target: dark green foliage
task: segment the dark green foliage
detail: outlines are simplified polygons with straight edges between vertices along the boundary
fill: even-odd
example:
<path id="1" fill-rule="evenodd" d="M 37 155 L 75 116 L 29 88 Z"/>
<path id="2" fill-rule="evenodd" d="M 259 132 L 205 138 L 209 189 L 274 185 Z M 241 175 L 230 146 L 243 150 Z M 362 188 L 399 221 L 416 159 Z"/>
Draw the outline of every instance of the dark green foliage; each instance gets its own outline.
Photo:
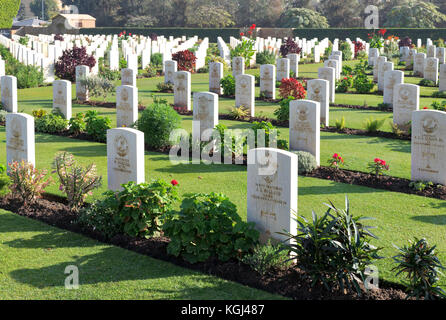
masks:
<path id="1" fill-rule="evenodd" d="M 158 53 L 156 53 L 151 55 L 151 65 L 156 66 L 162 66 L 163 64 L 163 59 L 162 54 Z"/>
<path id="2" fill-rule="evenodd" d="M 69 129 L 70 133 L 75 134 L 79 134 L 85 131 L 86 130 L 86 126 L 84 114 L 82 113 L 77 113 L 75 117 L 72 117 L 69 121 Z"/>
<path id="3" fill-rule="evenodd" d="M 289 121 L 289 109 L 290 101 L 295 100 L 294 97 L 291 96 L 286 99 L 283 99 L 279 104 L 279 108 L 278 108 L 274 111 L 274 115 L 278 118 L 276 119 L 282 122 L 286 122 Z"/>
<path id="4" fill-rule="evenodd" d="M 419 81 L 419 85 L 421 86 L 432 87 L 437 87 L 437 85 L 434 81 L 426 79 L 423 79 Z"/>
<path id="5" fill-rule="evenodd" d="M 377 254 L 380 248 L 376 248 L 369 243 L 370 238 L 377 238 L 374 234 L 369 231 L 372 227 L 363 225 L 362 221 L 370 218 L 353 216 L 350 210 L 348 198 L 346 197 L 345 209 L 338 209 L 331 203 L 325 205 L 329 208 L 320 218 L 313 210 L 311 222 L 302 216 L 297 216 L 298 231 L 296 235 L 286 234 L 294 243 L 288 245 L 288 249 L 295 254 L 298 261 L 297 266 L 305 271 L 310 275 L 313 285 L 322 282 L 329 291 L 337 283 L 342 291 L 345 287 L 354 288 L 360 295 L 361 291 L 359 284 L 365 280 L 364 274 L 366 267 L 376 259 L 382 258 Z"/>
<path id="6" fill-rule="evenodd" d="M 155 101 L 144 110 L 136 124 L 137 128 L 144 133 L 146 144 L 151 147 L 157 149 L 171 145 L 169 138 L 172 131 L 181 127 L 181 118 L 178 114 L 167 102 L 161 101 Z"/>
<path id="7" fill-rule="evenodd" d="M 62 116 L 52 113 L 43 116 L 35 119 L 35 128 L 37 132 L 44 133 L 58 133 L 62 132 L 66 130 L 68 126 L 68 120 L 64 119 Z"/>
<path id="8" fill-rule="evenodd" d="M 365 73 L 361 73 L 357 75 L 356 75 L 353 80 L 353 88 L 355 88 L 357 93 L 363 94 L 370 93 L 374 87 L 375 85 L 372 80 L 368 79 L 368 78 Z"/>
<path id="9" fill-rule="evenodd" d="M 86 130 L 87 134 L 91 136 L 95 141 L 102 142 L 106 142 L 106 134 L 108 129 L 111 129 L 111 120 L 107 117 L 98 116 L 98 112 L 95 110 L 90 110 L 86 112 L 85 116 Z"/>
<path id="10" fill-rule="evenodd" d="M 9 186 L 11 183 L 11 181 L 8 175 L 7 174 L 6 166 L 0 164 L 0 197 L 7 195 L 10 191 Z"/>
<path id="11" fill-rule="evenodd" d="M 223 90 L 223 95 L 228 96 L 234 96 L 235 94 L 235 78 L 230 74 L 228 74 L 228 75 L 222 78 L 220 82 Z"/>
<path id="12" fill-rule="evenodd" d="M 256 63 L 259 65 L 267 64 L 271 64 L 275 65 L 276 63 L 276 56 L 274 53 L 267 50 L 256 54 Z"/>
<path id="13" fill-rule="evenodd" d="M 13 19 L 17 14 L 18 13 L 21 1 L 19 0 L 1 0 L 0 3 L 0 29 L 10 29 L 12 25 Z"/>
<path id="14" fill-rule="evenodd" d="M 260 122 L 253 122 L 250 128 L 254 131 L 255 139 L 255 148 L 264 147 L 271 147 L 275 143 L 278 149 L 288 149 L 288 145 L 287 141 L 283 140 L 277 140 L 280 135 L 280 131 L 278 131 L 276 127 L 271 124 L 272 123 L 265 121 Z M 265 137 L 264 141 L 258 142 L 258 134 L 262 135 L 261 131 L 264 131 L 264 135 Z M 264 145 L 261 144 L 264 142 Z"/>
<path id="15" fill-rule="evenodd" d="M 339 48 L 339 49 L 342 53 L 342 61 L 351 60 L 353 56 L 353 52 L 352 52 L 350 44 L 344 41 L 341 41 Z"/>
<path id="16" fill-rule="evenodd" d="M 307 152 L 301 151 L 293 151 L 298 157 L 298 174 L 301 175 L 313 172 L 318 167 L 316 159 L 313 155 Z"/>
<path id="17" fill-rule="evenodd" d="M 397 276 L 404 273 L 408 281 L 406 284 L 410 297 L 415 297 L 419 299 L 422 297 L 427 300 L 442 299 L 446 298 L 446 292 L 437 285 L 439 279 L 440 269 L 445 269 L 442 265 L 435 250 L 436 246 L 430 246 L 426 240 L 427 239 L 419 239 L 415 237 L 414 241 L 410 241 L 410 245 L 406 245 L 401 248 L 395 246 L 400 253 L 393 258 L 397 266 L 391 270 L 397 271 Z"/>
<path id="18" fill-rule="evenodd" d="M 179 255 L 188 262 L 193 263 L 205 261 L 212 257 L 216 257 L 221 261 L 226 261 L 232 258 L 241 258 L 251 250 L 258 241 L 259 233 L 255 229 L 253 223 L 247 223 L 242 220 L 237 212 L 236 206 L 224 195 L 215 193 L 205 194 L 201 193 L 186 196 L 181 205 L 181 209 L 178 213 L 169 215 L 163 226 L 164 231 L 166 236 L 170 237 L 171 241 L 168 246 L 168 253 L 178 257 Z"/>

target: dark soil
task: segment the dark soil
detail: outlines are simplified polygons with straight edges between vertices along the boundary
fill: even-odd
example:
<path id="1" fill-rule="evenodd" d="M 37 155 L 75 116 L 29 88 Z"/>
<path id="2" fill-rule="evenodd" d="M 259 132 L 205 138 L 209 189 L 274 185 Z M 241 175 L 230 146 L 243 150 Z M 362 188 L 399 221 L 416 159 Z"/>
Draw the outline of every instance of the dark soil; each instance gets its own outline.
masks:
<path id="1" fill-rule="evenodd" d="M 383 175 L 377 177 L 373 175 L 361 172 L 325 167 L 321 167 L 310 173 L 305 176 L 329 180 L 342 183 L 364 186 L 377 189 L 381 189 L 408 194 L 413 194 L 421 196 L 439 199 L 446 200 L 446 186 L 438 185 L 439 186 L 428 187 L 422 191 L 417 191 L 409 187 L 410 180 L 401 178 Z"/>
<path id="2" fill-rule="evenodd" d="M 383 108 L 367 106 L 354 105 L 338 104 L 330 104 L 331 107 L 337 107 L 354 109 L 365 110 L 370 110 L 386 112 L 393 112 L 393 108 L 391 107 L 387 107 Z"/>
<path id="3" fill-rule="evenodd" d="M 41 221 L 50 225 L 85 235 L 91 238 L 161 260 L 204 273 L 284 296 L 297 300 L 401 300 L 407 298 L 402 286 L 380 280 L 380 289 L 366 292 L 362 296 L 358 296 L 356 292 L 350 291 L 342 291 L 337 288 L 330 292 L 319 283 L 312 287 L 308 275 L 295 265 L 286 270 L 277 270 L 262 276 L 248 266 L 236 260 L 223 262 L 213 259 L 203 263 L 191 264 L 181 259 L 167 254 L 167 246 L 170 240 L 165 237 L 147 239 L 135 238 L 124 235 L 117 235 L 111 239 L 107 239 L 97 232 L 77 224 L 77 214 L 71 212 L 65 204 L 45 199 L 38 199 L 33 203 L 26 206 L 19 200 L 10 196 L 0 198 L 0 208 L 7 210 L 26 217 Z"/>
<path id="4" fill-rule="evenodd" d="M 87 105 L 97 107 L 107 108 L 116 109 L 116 103 L 114 102 L 93 101 L 90 101 L 80 102 L 76 100 L 73 100 L 77 103 L 83 105 Z M 138 106 L 138 110 L 141 111 L 145 110 L 146 108 L 144 105 L 140 104 Z"/>

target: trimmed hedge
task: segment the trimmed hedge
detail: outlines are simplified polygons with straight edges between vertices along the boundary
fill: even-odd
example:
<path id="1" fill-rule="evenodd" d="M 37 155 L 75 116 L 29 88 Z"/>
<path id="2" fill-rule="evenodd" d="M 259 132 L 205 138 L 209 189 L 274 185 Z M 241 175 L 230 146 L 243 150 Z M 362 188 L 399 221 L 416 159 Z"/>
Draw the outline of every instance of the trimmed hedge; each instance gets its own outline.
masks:
<path id="1" fill-rule="evenodd" d="M 353 41 L 358 37 L 365 40 L 367 39 L 369 33 L 373 32 L 373 29 L 357 28 L 331 28 L 327 29 L 294 29 L 293 32 L 294 36 L 308 39 L 317 38 L 322 39 L 326 37 L 333 41 L 335 38 L 342 39 L 349 38 Z M 426 38 L 430 38 L 434 40 L 441 38 L 446 39 L 446 28 L 441 28 L 431 29 L 427 28 L 423 29 L 419 28 L 386 28 L 387 30 L 385 36 L 394 35 L 400 38 L 409 37 L 416 43 L 416 39 L 421 38 L 425 44 Z"/>
<path id="2" fill-rule="evenodd" d="M 0 0 L 0 29 L 10 29 L 12 26 L 13 19 L 17 14 L 19 10 L 21 0 Z"/>
<path id="3" fill-rule="evenodd" d="M 197 36 L 201 39 L 208 37 L 210 42 L 216 43 L 219 36 L 223 38 L 224 41 L 228 42 L 230 37 L 231 36 L 239 38 L 240 30 L 239 28 L 143 28 L 121 27 L 100 27 L 96 28 L 82 28 L 80 31 L 81 34 L 88 34 L 92 35 L 101 34 L 108 35 L 119 34 L 124 30 L 128 33 L 139 35 L 149 36 L 152 34 L 162 35 L 166 37 L 172 36 L 177 37 L 185 36 L 190 37 Z"/>

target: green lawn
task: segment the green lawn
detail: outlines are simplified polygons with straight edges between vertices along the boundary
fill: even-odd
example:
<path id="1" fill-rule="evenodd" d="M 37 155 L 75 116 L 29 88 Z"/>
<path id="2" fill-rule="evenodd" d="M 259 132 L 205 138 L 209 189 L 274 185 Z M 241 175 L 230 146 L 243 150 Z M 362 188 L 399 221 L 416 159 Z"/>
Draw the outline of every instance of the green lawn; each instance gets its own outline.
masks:
<path id="1" fill-rule="evenodd" d="M 0 299 L 40 299 L 44 300 L 55 299 L 187 299 L 195 300 L 272 299 L 283 299 L 283 297 L 258 290 L 218 278 L 196 272 L 110 245 L 106 245 L 77 234 L 49 226 L 39 222 L 0 210 L 0 254 L 1 258 L 0 271 Z M 79 272 L 79 290 L 65 290 L 65 268 L 70 265 L 78 266 Z"/>

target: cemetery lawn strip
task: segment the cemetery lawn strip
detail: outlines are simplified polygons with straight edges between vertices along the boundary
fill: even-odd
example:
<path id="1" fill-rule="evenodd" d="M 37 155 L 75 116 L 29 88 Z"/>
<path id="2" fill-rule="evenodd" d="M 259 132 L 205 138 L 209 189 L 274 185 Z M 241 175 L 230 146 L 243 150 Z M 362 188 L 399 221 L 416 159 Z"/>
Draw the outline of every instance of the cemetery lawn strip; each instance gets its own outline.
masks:
<path id="1" fill-rule="evenodd" d="M 134 300 L 138 299 L 223 300 L 285 299 L 283 297 L 181 267 L 111 245 L 107 245 L 79 234 L 53 227 L 38 221 L 32 220 L 0 209 L 0 252 L 2 259 L 0 266 L 1 299 L 31 299 L 35 300 L 64 299 L 129 299 Z M 79 267 L 79 290 L 67 290 L 64 285 L 65 277 L 64 270 L 69 264 Z M 39 218 L 50 217 L 49 210 L 61 206 L 45 203 L 46 208 Z M 72 218 L 69 213 L 61 211 L 60 220 Z"/>

